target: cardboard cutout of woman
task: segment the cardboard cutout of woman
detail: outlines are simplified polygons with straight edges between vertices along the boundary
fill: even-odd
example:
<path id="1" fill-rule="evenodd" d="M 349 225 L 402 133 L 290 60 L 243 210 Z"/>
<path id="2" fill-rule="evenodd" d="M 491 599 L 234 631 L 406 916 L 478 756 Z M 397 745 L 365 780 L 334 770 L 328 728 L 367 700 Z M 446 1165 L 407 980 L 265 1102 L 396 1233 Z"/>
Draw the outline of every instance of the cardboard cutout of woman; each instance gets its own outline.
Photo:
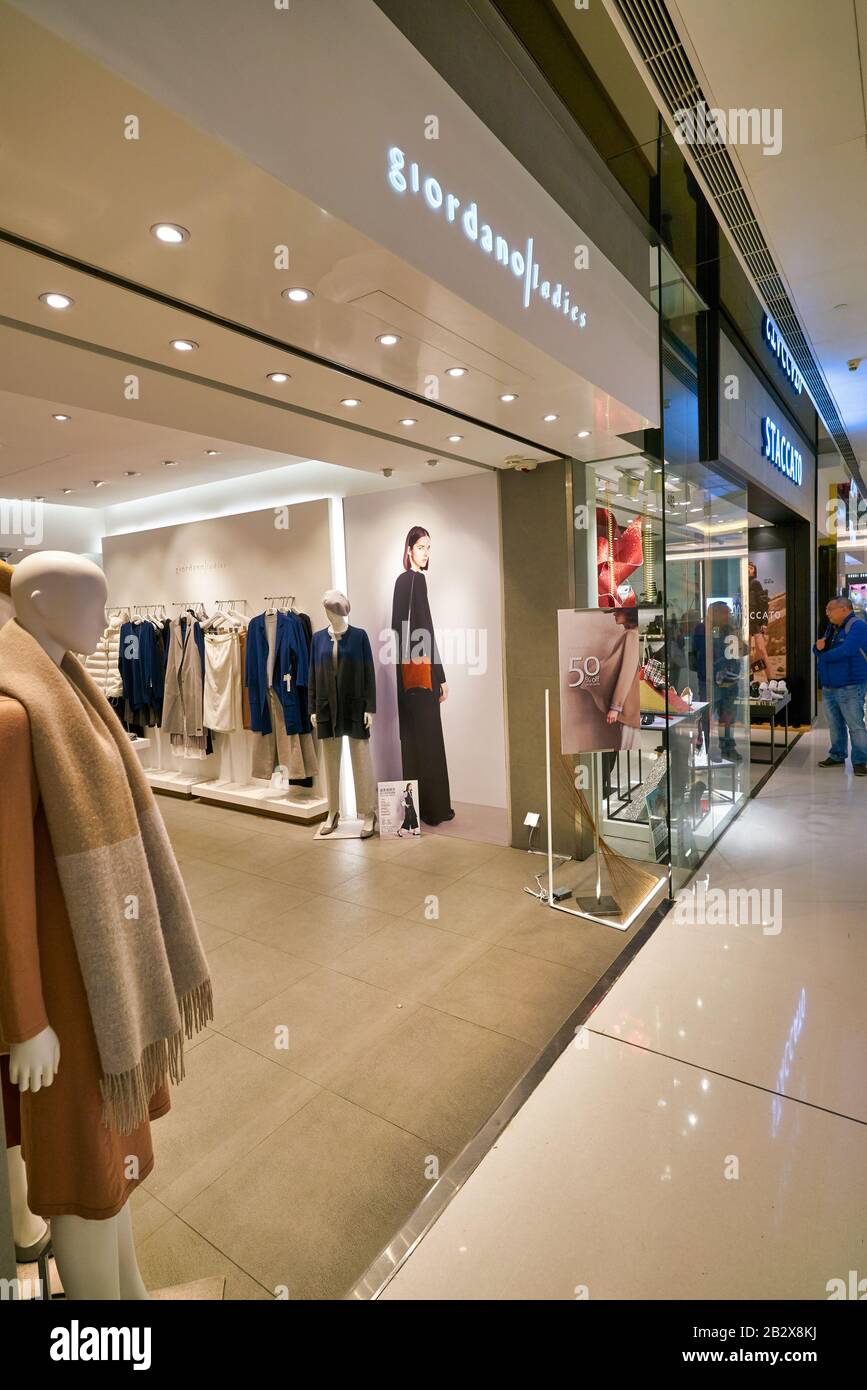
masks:
<path id="1" fill-rule="evenodd" d="M 452 820 L 455 814 L 451 804 L 447 761 L 442 727 L 441 706 L 448 697 L 448 686 L 436 644 L 426 581 L 430 561 L 431 541 L 429 532 L 420 526 L 413 526 L 407 535 L 403 552 L 403 571 L 395 582 L 391 626 L 397 637 L 398 662 L 396 669 L 398 710 L 403 779 L 419 783 L 419 815 L 424 823 L 433 825 Z"/>

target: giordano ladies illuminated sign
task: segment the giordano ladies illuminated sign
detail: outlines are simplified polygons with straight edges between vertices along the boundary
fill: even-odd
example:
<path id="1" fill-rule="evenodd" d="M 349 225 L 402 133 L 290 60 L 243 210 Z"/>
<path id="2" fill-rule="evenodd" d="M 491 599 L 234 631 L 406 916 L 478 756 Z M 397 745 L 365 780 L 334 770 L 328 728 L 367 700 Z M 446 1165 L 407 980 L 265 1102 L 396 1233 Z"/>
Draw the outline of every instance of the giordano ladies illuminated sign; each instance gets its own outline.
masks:
<path id="1" fill-rule="evenodd" d="M 534 238 L 529 235 L 523 248 L 511 246 L 506 238 L 495 232 L 491 225 L 480 220 L 478 206 L 475 200 L 466 203 L 449 191 L 433 176 L 424 174 L 417 162 L 407 160 L 405 152 L 396 145 L 388 149 L 387 179 L 393 190 L 402 195 L 409 194 L 420 197 L 432 212 L 443 216 L 446 223 L 460 228 L 465 238 L 522 282 L 524 308 L 528 309 L 534 297 L 546 303 L 580 330 L 587 325 L 587 313 L 572 301 L 572 291 L 560 281 L 552 282 L 542 276 L 539 264 L 534 259 Z"/>
<path id="2" fill-rule="evenodd" d="M 777 359 L 780 366 L 789 380 L 794 391 L 800 396 L 803 389 L 803 379 L 775 324 L 769 315 L 764 314 L 764 337 L 771 351 Z"/>
<path id="3" fill-rule="evenodd" d="M 803 460 L 800 452 L 769 417 L 763 417 L 762 422 L 762 455 L 771 461 L 774 466 L 798 486 L 802 485 L 803 473 Z"/>

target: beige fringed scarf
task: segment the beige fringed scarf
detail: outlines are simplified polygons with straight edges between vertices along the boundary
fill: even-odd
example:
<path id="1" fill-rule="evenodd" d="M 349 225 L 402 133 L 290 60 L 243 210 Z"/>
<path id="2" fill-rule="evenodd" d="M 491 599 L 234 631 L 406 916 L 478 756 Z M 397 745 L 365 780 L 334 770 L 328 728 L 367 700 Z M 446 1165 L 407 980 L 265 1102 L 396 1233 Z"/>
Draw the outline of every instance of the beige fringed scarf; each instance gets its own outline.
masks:
<path id="1" fill-rule="evenodd" d="M 102 1070 L 103 1121 L 121 1133 L 130 1133 L 147 1117 L 149 1099 L 167 1077 L 178 1083 L 184 1076 L 183 1042 L 213 1018 L 211 983 L 187 894 L 153 794 L 127 735 L 104 696 L 75 657 L 67 653 L 60 668 L 15 620 L 0 630 L 0 691 L 22 703 L 29 717 L 35 769 L 90 1009 Z"/>

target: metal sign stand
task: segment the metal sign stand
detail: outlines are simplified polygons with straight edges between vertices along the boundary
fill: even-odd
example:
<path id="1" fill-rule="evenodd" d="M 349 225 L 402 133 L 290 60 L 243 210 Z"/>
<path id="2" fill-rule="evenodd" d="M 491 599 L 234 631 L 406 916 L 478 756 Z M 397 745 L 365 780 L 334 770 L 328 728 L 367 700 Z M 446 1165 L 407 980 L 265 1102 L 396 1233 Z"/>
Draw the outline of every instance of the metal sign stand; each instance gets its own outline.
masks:
<path id="1" fill-rule="evenodd" d="M 667 876 L 655 882 L 625 920 L 615 920 L 615 914 L 619 915 L 620 910 L 613 898 L 603 895 L 601 889 L 601 851 L 598 824 L 598 808 L 595 804 L 596 788 L 596 754 L 593 758 L 594 839 L 596 870 L 596 894 L 578 900 L 576 907 L 570 907 L 554 898 L 554 858 L 562 861 L 563 857 L 554 854 L 553 846 L 550 705 L 550 692 L 546 688 L 545 694 L 546 799 L 548 880 L 548 891 L 540 889 L 540 901 L 551 909 L 585 921 L 593 921 L 620 931 L 626 931 L 639 914 L 653 899 L 667 880 Z M 613 903 L 613 910 L 607 906 Z"/>
<path id="2" fill-rule="evenodd" d="M 601 886 L 602 862 L 599 828 L 599 810 L 597 770 L 599 754 L 594 752 L 591 763 L 591 804 L 593 812 L 593 827 L 596 876 L 595 894 L 576 898 L 577 904 L 581 911 L 594 916 L 620 916 L 621 907 L 617 900 L 610 894 L 603 895 Z"/>

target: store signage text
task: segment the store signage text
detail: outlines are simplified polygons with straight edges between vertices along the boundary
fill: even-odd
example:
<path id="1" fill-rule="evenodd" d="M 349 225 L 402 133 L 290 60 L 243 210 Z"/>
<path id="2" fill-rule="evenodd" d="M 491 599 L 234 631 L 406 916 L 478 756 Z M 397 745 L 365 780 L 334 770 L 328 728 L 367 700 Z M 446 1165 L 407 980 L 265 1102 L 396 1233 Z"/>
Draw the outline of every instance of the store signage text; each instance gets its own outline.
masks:
<path id="1" fill-rule="evenodd" d="M 598 686 L 600 682 L 601 661 L 598 657 L 592 655 L 587 657 L 571 656 L 569 664 L 569 674 L 576 674 L 576 679 L 568 683 L 570 689 L 580 688 L 584 686 Z"/>
<path id="2" fill-rule="evenodd" d="M 800 486 L 803 479 L 803 461 L 801 453 L 779 428 L 770 417 L 763 417 L 762 422 L 762 455 L 771 461 L 774 466 L 793 482 Z"/>
<path id="3" fill-rule="evenodd" d="M 540 266 L 534 259 L 534 237 L 529 236 L 523 249 L 511 246 L 506 238 L 496 233 L 490 224 L 480 221 L 478 206 L 475 200 L 465 203 L 453 193 L 444 189 L 442 184 L 432 175 L 423 175 L 417 162 L 408 162 L 404 151 L 395 145 L 388 150 L 387 180 L 395 192 L 420 196 L 432 212 L 443 215 L 446 223 L 459 226 L 467 240 L 473 243 L 522 283 L 524 309 L 529 309 L 533 298 L 539 298 L 581 330 L 587 325 L 587 312 L 572 301 L 572 291 L 560 281 L 552 282 L 542 277 Z"/>
<path id="4" fill-rule="evenodd" d="M 775 356 L 796 394 L 801 395 L 803 388 L 803 379 L 775 324 L 768 314 L 764 314 L 764 334 L 765 340 L 771 351 Z"/>

